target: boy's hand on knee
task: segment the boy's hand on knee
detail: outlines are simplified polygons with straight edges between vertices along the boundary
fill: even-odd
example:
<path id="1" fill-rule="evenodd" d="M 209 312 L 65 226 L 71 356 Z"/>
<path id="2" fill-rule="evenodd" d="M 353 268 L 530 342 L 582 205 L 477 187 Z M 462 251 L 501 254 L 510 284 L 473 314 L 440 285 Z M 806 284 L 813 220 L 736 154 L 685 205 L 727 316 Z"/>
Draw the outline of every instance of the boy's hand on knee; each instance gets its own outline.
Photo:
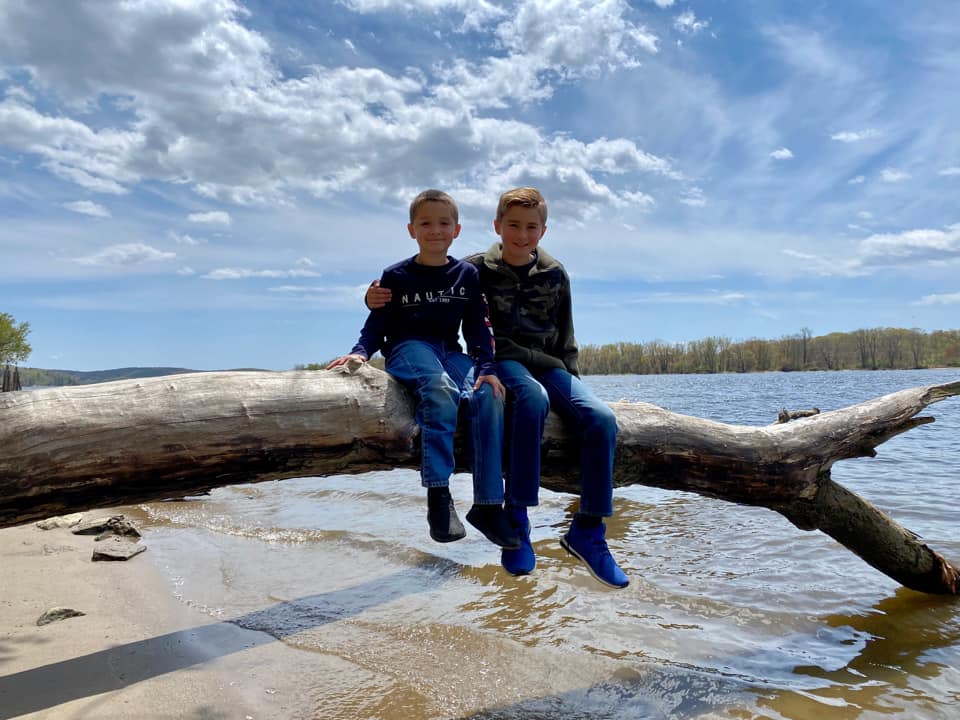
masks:
<path id="1" fill-rule="evenodd" d="M 495 397 L 500 398 L 505 398 L 506 390 L 504 386 L 496 375 L 480 375 L 476 381 L 474 386 L 474 390 L 478 390 L 482 384 L 486 383 L 491 386 Z"/>
<path id="2" fill-rule="evenodd" d="M 365 304 L 371 310 L 380 309 L 389 303 L 392 297 L 392 291 L 388 288 L 381 288 L 378 280 L 374 280 L 367 289 L 365 296 Z"/>
<path id="3" fill-rule="evenodd" d="M 362 363 L 367 362 L 367 358 L 358 354 L 348 354 L 335 359 L 328 364 L 325 369 L 329 370 L 335 367 L 346 364 L 349 360 L 354 359 Z"/>

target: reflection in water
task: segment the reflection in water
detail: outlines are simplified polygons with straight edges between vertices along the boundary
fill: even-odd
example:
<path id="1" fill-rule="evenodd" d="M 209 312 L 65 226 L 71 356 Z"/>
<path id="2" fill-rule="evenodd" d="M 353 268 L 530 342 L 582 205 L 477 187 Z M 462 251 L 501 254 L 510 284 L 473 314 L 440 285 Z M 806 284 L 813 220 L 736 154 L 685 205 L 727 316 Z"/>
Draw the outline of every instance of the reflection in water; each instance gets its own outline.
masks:
<path id="1" fill-rule="evenodd" d="M 852 629 L 862 640 L 856 654 L 844 667 L 833 669 L 816 666 L 796 667 L 797 675 L 823 679 L 823 687 L 808 694 L 787 695 L 780 693 L 768 699 L 769 706 L 778 710 L 784 717 L 797 718 L 811 717 L 820 705 L 827 704 L 834 708 L 830 718 L 857 718 L 874 713 L 878 715 L 902 713 L 915 718 L 922 707 L 925 717 L 957 717 L 960 712 L 960 674 L 956 666 L 956 648 L 960 640 L 960 620 L 957 615 L 958 598 L 925 595 L 901 588 L 892 596 L 878 602 L 870 612 L 852 615 L 832 615 L 823 620 L 832 628 Z"/>
<path id="2" fill-rule="evenodd" d="M 415 472 L 400 471 L 352 477 L 309 478 L 217 490 L 201 500 L 146 505 L 150 552 L 170 577 L 179 598 L 217 618 L 247 617 L 251 626 L 280 638 L 306 665 L 324 667 L 301 683 L 319 718 L 394 720 L 528 718 L 776 718 L 830 720 L 890 716 L 927 719 L 960 717 L 960 617 L 957 601 L 907 592 L 820 533 L 802 533 L 776 513 L 681 493 L 638 487 L 619 490 L 606 537 L 632 581 L 622 592 L 601 587 L 557 543 L 577 505 L 571 497 L 544 492 L 530 519 L 538 569 L 529 577 L 513 578 L 499 568 L 499 551 L 472 531 L 460 542 L 440 546 L 427 537 L 424 496 Z M 939 374 L 805 373 L 787 376 L 700 378 L 591 378 L 608 399 L 648 400 L 680 412 L 747 424 L 771 423 L 780 407 L 839 407 L 903 387 L 936 382 Z M 960 473 L 960 403 L 934 405 L 937 422 L 885 443 L 878 459 L 837 464 L 835 478 L 878 503 L 948 557 L 960 559 L 955 479 Z M 470 477 L 456 476 L 452 490 L 462 513 L 470 504 Z M 903 479 L 923 477 L 923 493 Z"/>

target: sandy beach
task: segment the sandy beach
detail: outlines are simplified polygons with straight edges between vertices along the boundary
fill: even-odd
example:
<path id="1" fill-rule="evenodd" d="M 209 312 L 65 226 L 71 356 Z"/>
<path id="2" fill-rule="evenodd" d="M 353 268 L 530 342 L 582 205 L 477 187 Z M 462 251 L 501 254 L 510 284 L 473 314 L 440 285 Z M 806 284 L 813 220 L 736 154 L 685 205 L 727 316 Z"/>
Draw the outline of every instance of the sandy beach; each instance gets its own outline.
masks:
<path id="1" fill-rule="evenodd" d="M 178 602 L 151 559 L 149 550 L 125 562 L 91 562 L 94 537 L 73 534 L 66 528 L 43 530 L 29 524 L 0 531 L 0 567 L 3 573 L 0 594 L 0 718 L 97 719 L 148 718 L 253 718 L 303 717 L 310 711 L 296 706 L 297 664 L 291 661 L 291 650 L 264 633 L 248 631 L 228 622 L 212 622 L 209 616 Z M 51 607 L 70 607 L 85 614 L 38 626 L 37 619 Z M 124 511 L 89 513 L 97 517 Z"/>

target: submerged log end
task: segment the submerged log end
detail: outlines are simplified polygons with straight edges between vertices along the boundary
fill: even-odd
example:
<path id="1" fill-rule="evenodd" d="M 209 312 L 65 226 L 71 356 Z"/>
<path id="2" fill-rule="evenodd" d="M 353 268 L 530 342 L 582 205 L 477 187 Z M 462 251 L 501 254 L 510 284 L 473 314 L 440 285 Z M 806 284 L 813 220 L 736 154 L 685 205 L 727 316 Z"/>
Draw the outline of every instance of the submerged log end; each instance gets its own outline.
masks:
<path id="1" fill-rule="evenodd" d="M 818 478 L 819 488 L 815 497 L 807 503 L 775 508 L 801 529 L 809 530 L 819 529 L 852 551 L 873 567 L 908 588 L 924 593 L 954 595 L 960 594 L 960 572 L 951 562 L 930 548 L 913 533 L 897 523 L 876 507 L 856 494 L 832 481 L 828 471 Z"/>

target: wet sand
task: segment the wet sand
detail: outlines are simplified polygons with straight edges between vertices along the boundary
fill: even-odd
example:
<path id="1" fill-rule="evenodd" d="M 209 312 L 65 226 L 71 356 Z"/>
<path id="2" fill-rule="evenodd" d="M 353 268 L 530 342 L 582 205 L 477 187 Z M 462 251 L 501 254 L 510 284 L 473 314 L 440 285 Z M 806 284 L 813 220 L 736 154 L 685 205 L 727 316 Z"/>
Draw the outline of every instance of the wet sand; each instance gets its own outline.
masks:
<path id="1" fill-rule="evenodd" d="M 297 706 L 298 677 L 311 670 L 292 660 L 295 652 L 263 633 L 247 630 L 226 622 L 212 622 L 210 617 L 175 600 L 168 584 L 150 559 L 150 549 L 128 561 L 92 562 L 94 537 L 74 535 L 66 528 L 42 530 L 31 524 L 0 531 L 0 718 L 198 718 L 269 718 L 310 716 L 307 708 Z M 39 626 L 35 622 L 46 610 L 57 606 L 74 608 L 86 614 Z M 280 666 L 288 668 L 282 675 L 268 669 Z"/>

